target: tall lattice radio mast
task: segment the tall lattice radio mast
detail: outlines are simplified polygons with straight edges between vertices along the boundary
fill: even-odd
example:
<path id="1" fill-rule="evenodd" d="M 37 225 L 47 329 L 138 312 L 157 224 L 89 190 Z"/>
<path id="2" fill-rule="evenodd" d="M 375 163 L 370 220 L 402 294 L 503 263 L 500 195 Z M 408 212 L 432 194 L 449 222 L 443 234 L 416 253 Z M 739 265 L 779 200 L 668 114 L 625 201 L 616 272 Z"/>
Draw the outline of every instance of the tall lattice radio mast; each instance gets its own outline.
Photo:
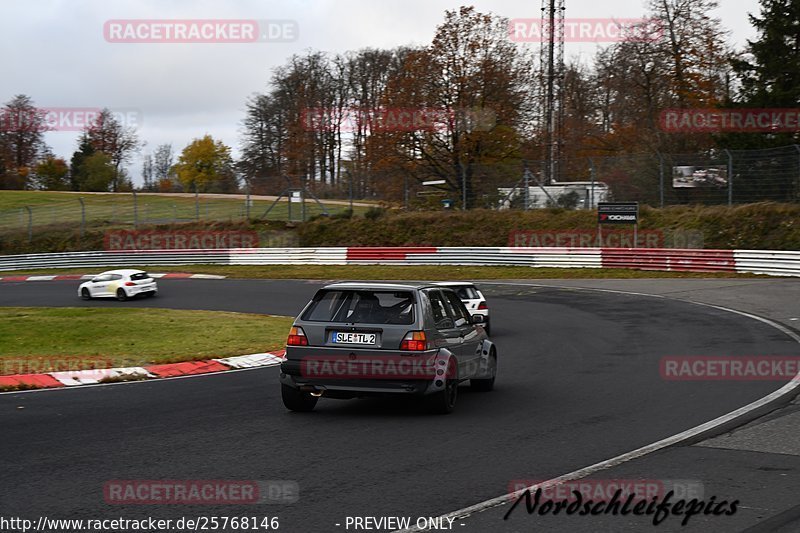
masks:
<path id="1" fill-rule="evenodd" d="M 563 88 L 565 76 L 564 55 L 565 20 L 565 0 L 542 0 L 542 44 L 540 52 L 540 103 L 542 101 L 540 125 L 543 142 L 542 175 L 543 181 L 547 185 L 560 180 L 560 162 L 562 153 L 564 113 L 563 96 Z"/>

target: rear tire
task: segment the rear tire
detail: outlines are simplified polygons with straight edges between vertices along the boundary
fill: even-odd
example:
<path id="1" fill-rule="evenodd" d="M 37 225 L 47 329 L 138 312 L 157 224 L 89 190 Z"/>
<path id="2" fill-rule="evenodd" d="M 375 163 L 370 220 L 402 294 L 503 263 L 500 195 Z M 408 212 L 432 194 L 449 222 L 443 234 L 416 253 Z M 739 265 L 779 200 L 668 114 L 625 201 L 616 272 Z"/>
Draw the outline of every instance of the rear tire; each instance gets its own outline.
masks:
<path id="1" fill-rule="evenodd" d="M 156 296 L 157 294 L 157 292 L 155 291 L 151 291 L 147 293 L 146 292 L 146 297 L 151 298 Z"/>
<path id="2" fill-rule="evenodd" d="M 285 407 L 291 411 L 300 412 L 309 412 L 313 410 L 318 401 L 318 397 L 313 396 L 309 393 L 301 391 L 290 386 L 282 384 L 281 388 L 282 392 L 282 399 Z"/>
<path id="3" fill-rule="evenodd" d="M 470 379 L 470 385 L 471 389 L 478 392 L 489 392 L 493 390 L 497 369 L 497 358 L 496 353 L 493 349 L 489 358 L 489 364 L 491 372 L 491 378 L 479 379 Z"/>
<path id="4" fill-rule="evenodd" d="M 83 288 L 80 295 L 82 300 L 91 300 L 91 294 L 88 288 Z"/>
<path id="5" fill-rule="evenodd" d="M 487 335 L 489 336 L 491 335 L 491 331 L 490 322 L 488 321 L 486 321 L 484 325 L 484 329 L 485 329 Z"/>
<path id="6" fill-rule="evenodd" d="M 126 301 L 128 298 L 127 293 L 122 288 L 118 288 L 116 292 L 116 296 L 117 300 L 122 301 Z"/>
<path id="7" fill-rule="evenodd" d="M 449 414 L 453 412 L 456 404 L 457 399 L 459 382 L 456 373 L 454 358 L 448 361 L 448 368 L 445 375 L 450 377 L 445 381 L 445 389 L 435 393 L 427 397 L 426 401 L 429 411 L 435 414 Z"/>

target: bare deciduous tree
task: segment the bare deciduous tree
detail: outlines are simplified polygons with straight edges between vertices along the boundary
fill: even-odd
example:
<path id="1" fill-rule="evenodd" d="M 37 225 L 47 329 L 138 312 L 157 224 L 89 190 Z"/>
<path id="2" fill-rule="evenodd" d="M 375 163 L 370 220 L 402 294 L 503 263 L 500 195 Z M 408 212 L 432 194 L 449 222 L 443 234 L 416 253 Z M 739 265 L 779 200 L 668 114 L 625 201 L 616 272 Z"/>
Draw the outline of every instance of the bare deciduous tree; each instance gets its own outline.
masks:
<path id="1" fill-rule="evenodd" d="M 122 124 L 108 108 L 102 110 L 94 120 L 86 127 L 85 133 L 94 150 L 102 152 L 109 156 L 112 165 L 114 169 L 114 176 L 111 182 L 112 191 L 116 192 L 124 176 L 122 165 L 130 161 L 131 156 L 137 151 L 140 145 L 134 128 Z"/>
<path id="2" fill-rule="evenodd" d="M 0 187 L 7 188 L 23 188 L 27 186 L 34 164 L 48 151 L 44 139 L 44 132 L 48 130 L 43 111 L 35 106 L 31 98 L 25 95 L 17 95 L 0 109 Z"/>

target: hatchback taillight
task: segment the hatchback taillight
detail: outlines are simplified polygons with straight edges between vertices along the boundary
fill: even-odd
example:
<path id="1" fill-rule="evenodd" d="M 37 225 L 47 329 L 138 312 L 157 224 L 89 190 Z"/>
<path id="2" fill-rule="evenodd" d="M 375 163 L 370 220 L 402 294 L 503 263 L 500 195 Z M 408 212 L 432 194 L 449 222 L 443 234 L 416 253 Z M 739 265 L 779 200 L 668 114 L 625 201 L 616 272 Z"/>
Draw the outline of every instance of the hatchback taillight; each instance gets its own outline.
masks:
<path id="1" fill-rule="evenodd" d="M 136 283 L 128 281 L 123 285 L 128 286 L 136 286 Z"/>
<path id="2" fill-rule="evenodd" d="M 488 310 L 488 306 L 486 302 L 485 301 L 481 301 L 478 306 L 477 309 L 480 310 Z"/>
<path id="3" fill-rule="evenodd" d="M 400 350 L 405 351 L 425 351 L 427 348 L 427 340 L 424 331 L 412 331 L 407 333 L 407 334 L 401 342 Z"/>
<path id="4" fill-rule="evenodd" d="M 300 327 L 293 326 L 290 331 L 286 344 L 290 346 L 308 346 L 308 341 L 302 328 Z"/>

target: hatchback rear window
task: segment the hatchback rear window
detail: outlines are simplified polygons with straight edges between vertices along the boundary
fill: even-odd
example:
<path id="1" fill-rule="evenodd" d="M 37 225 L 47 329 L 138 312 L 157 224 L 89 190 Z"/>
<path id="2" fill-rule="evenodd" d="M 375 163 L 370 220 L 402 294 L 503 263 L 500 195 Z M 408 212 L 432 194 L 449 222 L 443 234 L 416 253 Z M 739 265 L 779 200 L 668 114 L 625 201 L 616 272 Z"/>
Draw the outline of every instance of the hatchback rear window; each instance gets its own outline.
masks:
<path id="1" fill-rule="evenodd" d="M 334 290 L 322 290 L 315 295 L 312 304 L 302 317 L 305 321 L 368 324 L 386 324 L 409 325 L 414 323 L 414 294 L 409 291 Z"/>
<path id="2" fill-rule="evenodd" d="M 149 274 L 145 272 L 141 273 L 137 273 L 133 274 L 130 276 L 131 280 L 141 280 L 149 278 Z"/>

